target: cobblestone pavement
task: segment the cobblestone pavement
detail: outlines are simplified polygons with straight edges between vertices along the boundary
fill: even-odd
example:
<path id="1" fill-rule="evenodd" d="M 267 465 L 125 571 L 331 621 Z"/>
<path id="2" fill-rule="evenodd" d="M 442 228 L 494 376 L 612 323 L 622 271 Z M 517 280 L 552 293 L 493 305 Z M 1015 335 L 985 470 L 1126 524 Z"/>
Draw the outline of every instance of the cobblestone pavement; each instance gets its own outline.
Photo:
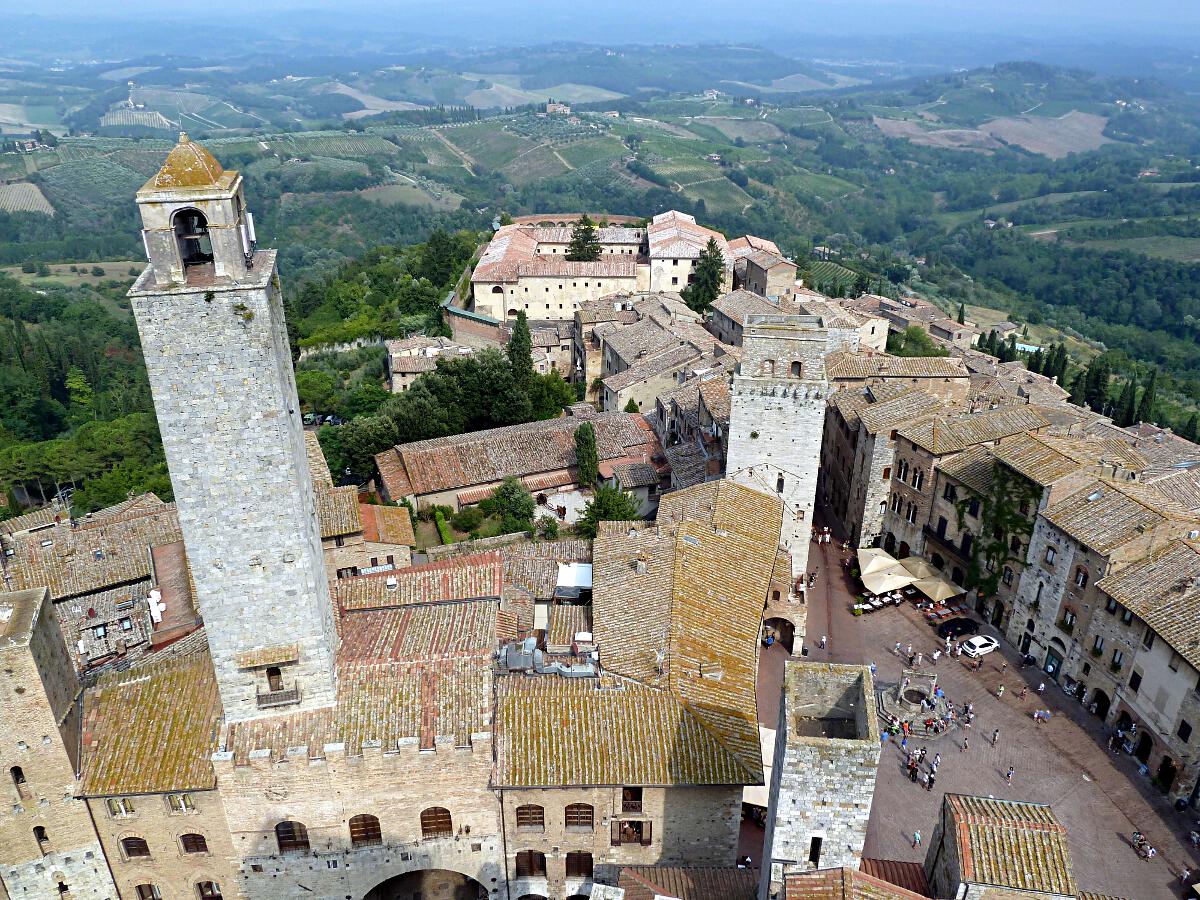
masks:
<path id="1" fill-rule="evenodd" d="M 1037 669 L 1019 670 L 1017 650 L 1002 641 L 1001 650 L 987 656 L 980 672 L 968 671 L 965 660 L 942 659 L 935 667 L 947 696 L 959 705 L 972 701 L 978 717 L 969 731 L 955 730 L 927 742 L 909 742 L 943 754 L 935 788 L 931 793 L 907 779 L 901 747 L 889 741 L 883 748 L 865 852 L 868 857 L 921 861 L 924 851 L 914 851 L 909 843 L 914 829 L 931 836 L 944 792 L 970 793 L 1051 804 L 1068 833 L 1078 888 L 1138 900 L 1178 897 L 1182 894 L 1177 875 L 1182 867 L 1200 871 L 1200 857 L 1188 846 L 1187 835 L 1197 812 L 1177 813 L 1137 772 L 1130 758 L 1109 753 L 1100 724 L 1047 678 L 1046 695 L 1036 695 L 1040 674 Z M 902 660 L 891 653 L 897 640 L 929 655 L 940 641 L 910 603 L 856 618 L 851 615 L 851 582 L 841 565 L 840 540 L 813 548 L 809 569 L 819 567 L 818 579 L 808 598 L 809 660 L 878 664 L 877 681 L 894 684 L 901 676 Z M 1134 828 L 1145 832 L 1160 853 L 1155 860 L 1140 861 L 1128 841 Z M 760 695 L 760 720 L 773 725 L 778 706 L 777 694 L 772 705 L 764 683 Z M 764 652 L 762 666 L 765 682 L 777 682 L 780 659 Z M 1033 709 L 1049 707 L 1052 721 L 1038 726 L 1032 719 Z M 1007 687 L 1002 701 L 993 696 L 1000 683 Z M 1016 699 L 1023 685 L 1031 688 L 1024 702 Z M 1001 729 L 996 747 L 989 745 L 993 729 Z M 1012 784 L 1005 783 L 1008 766 L 1016 768 Z M 969 750 L 961 752 L 962 734 L 969 734 Z M 825 651 L 817 648 L 822 634 L 829 638 Z M 992 628 L 981 632 L 998 636 Z"/>

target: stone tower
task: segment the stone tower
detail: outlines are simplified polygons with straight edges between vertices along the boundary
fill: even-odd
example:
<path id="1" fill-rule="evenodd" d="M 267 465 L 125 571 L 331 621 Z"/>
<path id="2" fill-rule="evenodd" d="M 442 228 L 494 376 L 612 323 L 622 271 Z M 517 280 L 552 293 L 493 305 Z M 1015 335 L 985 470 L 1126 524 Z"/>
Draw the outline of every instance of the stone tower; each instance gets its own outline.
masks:
<path id="1" fill-rule="evenodd" d="M 730 479 L 762 491 L 777 493 L 785 506 L 781 542 L 791 555 L 793 584 L 808 572 L 808 559 L 826 402 L 830 389 L 825 374 L 824 358 L 835 346 L 820 317 L 803 315 L 750 315 L 744 321 L 742 361 L 733 379 L 727 472 Z"/>
<path id="2" fill-rule="evenodd" d="M 334 660 L 337 642 L 287 336 L 274 251 L 256 251 L 253 220 L 244 203 L 242 177 L 223 169 L 207 150 L 182 135 L 162 168 L 137 194 L 149 264 L 130 291 L 199 606 L 205 622 L 227 721 L 331 705 L 335 696 Z"/>
<path id="3" fill-rule="evenodd" d="M 788 660 L 785 667 L 779 723 L 775 739 L 759 898 L 763 900 L 781 897 L 785 874 L 790 872 L 843 867 L 858 868 L 863 851 L 880 756 L 880 742 L 873 680 L 868 667 Z"/>

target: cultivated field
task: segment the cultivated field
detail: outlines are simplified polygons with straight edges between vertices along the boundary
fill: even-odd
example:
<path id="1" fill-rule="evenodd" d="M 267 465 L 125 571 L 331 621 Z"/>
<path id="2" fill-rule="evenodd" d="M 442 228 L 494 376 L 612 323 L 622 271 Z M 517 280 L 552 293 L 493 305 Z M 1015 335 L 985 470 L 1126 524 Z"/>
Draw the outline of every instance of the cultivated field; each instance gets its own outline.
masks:
<path id="1" fill-rule="evenodd" d="M 1179 262 L 1200 262 L 1200 238 L 1165 235 L 1145 237 L 1087 241 L 1078 244 L 1093 250 L 1132 252 Z"/>
<path id="2" fill-rule="evenodd" d="M 106 210 L 128 203 L 130 197 L 141 187 L 145 180 L 141 174 L 106 158 L 97 156 L 76 161 L 65 162 L 44 170 L 41 175 L 47 197 L 54 206 L 61 210 Z"/>
<path id="3" fill-rule="evenodd" d="M 1027 116 L 999 118 L 983 124 L 979 129 L 985 133 L 1033 152 L 1057 159 L 1074 152 L 1083 152 L 1094 150 L 1111 141 L 1102 133 L 1108 122 L 1106 117 L 1089 113 L 1074 111 L 1060 117 Z"/>
<path id="4" fill-rule="evenodd" d="M 26 182 L 19 182 L 0 185 L 0 210 L 7 212 L 28 212 L 41 213 L 51 216 L 55 214 L 54 208 L 36 185 Z"/>
<path id="5" fill-rule="evenodd" d="M 857 277 L 855 273 L 837 263 L 830 261 L 817 260 L 808 263 L 807 268 L 810 276 L 805 283 L 811 282 L 811 286 L 819 285 L 826 289 L 831 289 L 836 285 L 844 289 L 853 286 Z"/>
<path id="6" fill-rule="evenodd" d="M 618 140 L 608 137 L 603 137 L 570 143 L 559 148 L 559 154 L 572 166 L 577 168 L 597 160 L 618 158 L 624 155 L 627 151 L 624 145 Z"/>
<path id="7" fill-rule="evenodd" d="M 777 126 L 769 122 L 758 119 L 731 118 L 699 116 L 693 120 L 696 124 L 708 125 L 716 129 L 729 138 L 735 140 L 739 138 L 748 142 L 763 142 L 779 139 L 783 134 Z"/>
<path id="8" fill-rule="evenodd" d="M 439 187 L 437 195 L 423 185 L 400 182 L 375 186 L 356 192 L 361 196 L 387 206 L 396 205 L 426 206 L 434 209 L 447 211 L 459 208 L 463 197 L 453 192 Z"/>
<path id="9" fill-rule="evenodd" d="M 919 145 L 945 149 L 957 149 L 989 152 L 1000 148 L 1001 144 L 992 136 L 973 129 L 925 129 L 914 121 L 886 118 L 875 116 L 872 122 L 886 137 L 904 139 Z"/>

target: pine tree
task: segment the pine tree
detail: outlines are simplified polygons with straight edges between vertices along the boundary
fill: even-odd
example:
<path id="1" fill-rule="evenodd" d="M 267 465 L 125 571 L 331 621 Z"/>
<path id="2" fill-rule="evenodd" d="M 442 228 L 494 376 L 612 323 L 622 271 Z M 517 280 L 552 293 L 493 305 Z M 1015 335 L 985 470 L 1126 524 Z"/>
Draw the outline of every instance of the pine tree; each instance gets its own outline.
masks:
<path id="1" fill-rule="evenodd" d="M 1086 371 L 1085 390 L 1085 401 L 1088 407 L 1099 413 L 1103 413 L 1108 402 L 1108 391 L 1112 370 L 1110 360 L 1103 354 L 1094 359 Z"/>
<path id="2" fill-rule="evenodd" d="M 1195 443 L 1200 437 L 1200 420 L 1194 411 L 1188 419 L 1183 428 L 1181 434 L 1185 439 Z"/>
<path id="3" fill-rule="evenodd" d="M 589 422 L 585 422 L 575 429 L 574 437 L 575 451 L 580 485 L 586 488 L 595 484 L 599 473 L 599 464 L 595 433 L 593 425 Z"/>
<path id="4" fill-rule="evenodd" d="M 585 213 L 574 225 L 565 258 L 569 261 L 595 261 L 599 259 L 601 254 L 601 248 L 597 234 L 595 223 L 589 217 Z"/>
<path id="5" fill-rule="evenodd" d="M 1045 359 L 1042 349 L 1038 348 L 1034 352 L 1030 354 L 1026 362 L 1026 368 L 1031 372 L 1040 374 L 1045 364 Z"/>
<path id="6" fill-rule="evenodd" d="M 725 272 L 724 258 L 714 238 L 710 238 L 706 246 L 701 252 L 697 262 L 692 283 L 685 288 L 682 295 L 688 306 L 696 312 L 704 313 L 719 296 Z"/>
<path id="7" fill-rule="evenodd" d="M 1073 380 L 1070 389 L 1069 401 L 1078 406 L 1085 406 L 1086 385 L 1087 369 L 1080 369 Z"/>
<path id="8" fill-rule="evenodd" d="M 958 310 L 957 319 L 958 324 L 965 324 L 965 304 L 960 302 Z"/>
<path id="9" fill-rule="evenodd" d="M 1150 375 L 1141 396 L 1134 419 L 1129 424 L 1140 422 L 1150 423 L 1154 421 L 1154 408 L 1156 401 L 1156 391 L 1158 372 L 1158 367 L 1151 368 Z"/>
<path id="10" fill-rule="evenodd" d="M 507 355 L 517 388 L 527 394 L 535 374 L 532 359 L 532 340 L 526 314 L 523 310 L 518 312 L 515 324 L 507 346 Z"/>
<path id="11" fill-rule="evenodd" d="M 1136 407 L 1136 381 L 1135 377 L 1130 377 L 1125 383 L 1117 403 L 1114 413 L 1114 420 L 1118 426 L 1125 427 L 1133 424 Z"/>

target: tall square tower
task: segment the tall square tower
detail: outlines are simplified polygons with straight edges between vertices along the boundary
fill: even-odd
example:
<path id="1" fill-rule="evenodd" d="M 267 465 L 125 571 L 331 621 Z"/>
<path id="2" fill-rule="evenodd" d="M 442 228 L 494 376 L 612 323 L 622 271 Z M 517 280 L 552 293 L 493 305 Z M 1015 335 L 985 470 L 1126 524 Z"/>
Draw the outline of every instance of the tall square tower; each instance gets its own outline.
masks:
<path id="1" fill-rule="evenodd" d="M 162 168 L 137 194 L 149 264 L 130 291 L 199 606 L 203 616 L 227 721 L 239 721 L 277 712 L 328 706 L 334 702 L 337 636 L 322 556 L 314 493 L 308 468 L 274 251 L 256 251 L 253 220 L 245 206 L 240 174 L 226 170 L 202 147 L 182 135 Z"/>

